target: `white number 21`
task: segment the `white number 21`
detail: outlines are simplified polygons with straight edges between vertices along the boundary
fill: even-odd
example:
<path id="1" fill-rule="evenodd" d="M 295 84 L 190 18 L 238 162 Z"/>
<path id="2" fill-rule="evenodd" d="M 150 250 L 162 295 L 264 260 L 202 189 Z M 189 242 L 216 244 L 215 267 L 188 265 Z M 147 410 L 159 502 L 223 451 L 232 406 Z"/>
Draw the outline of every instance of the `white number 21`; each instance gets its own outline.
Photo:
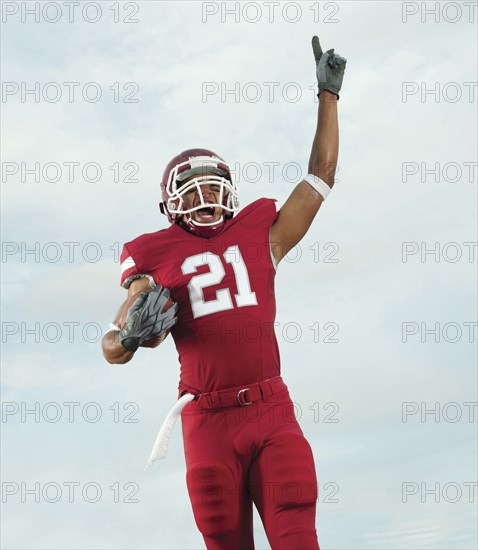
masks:
<path id="1" fill-rule="evenodd" d="M 229 288 L 224 288 L 216 291 L 216 299 L 206 301 L 204 298 L 203 289 L 220 283 L 225 275 L 225 270 L 220 257 L 212 252 L 205 252 L 188 257 L 182 264 L 181 269 L 184 275 L 196 273 L 198 267 L 206 265 L 209 267 L 209 272 L 193 276 L 188 285 L 188 290 L 194 318 L 234 308 Z M 256 293 L 251 290 L 247 268 L 237 245 L 232 245 L 223 254 L 225 262 L 232 265 L 236 281 L 237 293 L 234 297 L 237 307 L 257 305 Z"/>

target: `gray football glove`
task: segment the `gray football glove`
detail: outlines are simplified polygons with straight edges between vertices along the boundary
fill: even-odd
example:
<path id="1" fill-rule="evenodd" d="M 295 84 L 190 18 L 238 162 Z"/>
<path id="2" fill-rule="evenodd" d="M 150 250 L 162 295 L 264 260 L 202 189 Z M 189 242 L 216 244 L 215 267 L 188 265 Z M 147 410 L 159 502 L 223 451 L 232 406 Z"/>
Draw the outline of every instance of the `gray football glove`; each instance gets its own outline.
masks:
<path id="1" fill-rule="evenodd" d="M 168 289 L 158 285 L 150 292 L 143 292 L 129 309 L 127 314 L 127 318 L 124 326 L 119 335 L 120 341 L 123 347 L 130 351 L 135 352 L 142 343 L 163 334 L 166 330 L 171 328 L 177 321 L 176 315 L 178 307 L 176 303 L 166 311 L 162 311 L 167 302 L 170 297 L 170 293 Z"/>
<path id="2" fill-rule="evenodd" d="M 339 93 L 342 83 L 347 60 L 344 58 L 334 53 L 334 49 L 330 49 L 324 53 L 320 45 L 319 38 L 315 35 L 312 39 L 312 45 L 317 68 L 316 70 L 319 90 L 318 97 L 322 91 L 327 90 L 335 94 L 339 99 Z"/>

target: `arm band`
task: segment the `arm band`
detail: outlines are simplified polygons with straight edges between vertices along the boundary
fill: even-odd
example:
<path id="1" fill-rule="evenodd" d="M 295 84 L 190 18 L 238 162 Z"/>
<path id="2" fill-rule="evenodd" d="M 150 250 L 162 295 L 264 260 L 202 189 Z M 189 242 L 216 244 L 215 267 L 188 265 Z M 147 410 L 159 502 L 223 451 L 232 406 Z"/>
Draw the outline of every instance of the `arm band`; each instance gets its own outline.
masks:
<path id="1" fill-rule="evenodd" d="M 316 190 L 323 198 L 325 200 L 332 189 L 320 178 L 313 174 L 308 174 L 303 179 Z"/>
<path id="2" fill-rule="evenodd" d="M 105 331 L 105 334 L 112 331 L 121 331 L 121 329 L 116 325 L 112 323 L 111 322 L 107 331 Z"/>

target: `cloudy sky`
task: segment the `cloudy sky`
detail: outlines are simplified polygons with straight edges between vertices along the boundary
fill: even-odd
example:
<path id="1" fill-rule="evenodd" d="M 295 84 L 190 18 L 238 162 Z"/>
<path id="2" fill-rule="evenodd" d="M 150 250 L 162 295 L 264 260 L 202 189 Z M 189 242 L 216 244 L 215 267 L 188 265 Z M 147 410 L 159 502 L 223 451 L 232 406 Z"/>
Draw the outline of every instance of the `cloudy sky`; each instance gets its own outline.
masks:
<path id="1" fill-rule="evenodd" d="M 476 341 L 477 26 L 477 2 L 384 2 L 150 2 L 2 2 L 1 68 L 2 86 L 2 219 L 2 446 L 2 547 L 12 549 L 204 549 L 188 500 L 180 429 L 177 425 L 166 460 L 143 472 L 158 427 L 177 396 L 178 362 L 172 340 L 155 350 L 140 350 L 129 365 L 111 367 L 102 358 L 99 340 L 126 293 L 119 286 L 118 255 L 123 242 L 168 225 L 157 209 L 160 176 L 169 158 L 189 147 L 210 147 L 228 160 L 235 173 L 243 206 L 262 196 L 285 200 L 306 168 L 316 121 L 315 66 L 309 40 L 318 33 L 324 49 L 334 48 L 348 60 L 339 106 L 341 141 L 337 183 L 303 242 L 280 264 L 276 281 L 278 308 L 276 332 L 281 351 L 283 377 L 288 383 L 300 422 L 315 454 L 320 494 L 317 513 L 319 540 L 323 549 L 471 549 L 477 547 L 477 404 Z M 256 548 L 269 548 L 259 519 L 255 520 Z"/>

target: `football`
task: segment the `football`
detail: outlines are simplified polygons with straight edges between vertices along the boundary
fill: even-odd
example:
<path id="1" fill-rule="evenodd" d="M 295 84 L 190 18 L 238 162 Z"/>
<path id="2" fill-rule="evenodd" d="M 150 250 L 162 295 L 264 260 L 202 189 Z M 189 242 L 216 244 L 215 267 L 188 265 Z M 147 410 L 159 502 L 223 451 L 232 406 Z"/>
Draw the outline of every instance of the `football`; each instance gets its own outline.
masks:
<path id="1" fill-rule="evenodd" d="M 124 327 L 126 320 L 129 308 L 131 307 L 144 291 L 148 292 L 153 289 L 147 290 L 138 291 L 138 292 L 134 294 L 125 301 L 120 308 L 116 316 L 120 330 Z M 160 336 L 153 338 L 142 343 L 140 347 L 154 348 L 158 346 L 162 342 L 163 342 L 168 335 L 171 329 L 168 329 Z M 164 306 L 163 311 L 167 311 L 170 307 L 174 305 L 174 301 L 170 297 L 166 303 L 165 308 Z"/>

